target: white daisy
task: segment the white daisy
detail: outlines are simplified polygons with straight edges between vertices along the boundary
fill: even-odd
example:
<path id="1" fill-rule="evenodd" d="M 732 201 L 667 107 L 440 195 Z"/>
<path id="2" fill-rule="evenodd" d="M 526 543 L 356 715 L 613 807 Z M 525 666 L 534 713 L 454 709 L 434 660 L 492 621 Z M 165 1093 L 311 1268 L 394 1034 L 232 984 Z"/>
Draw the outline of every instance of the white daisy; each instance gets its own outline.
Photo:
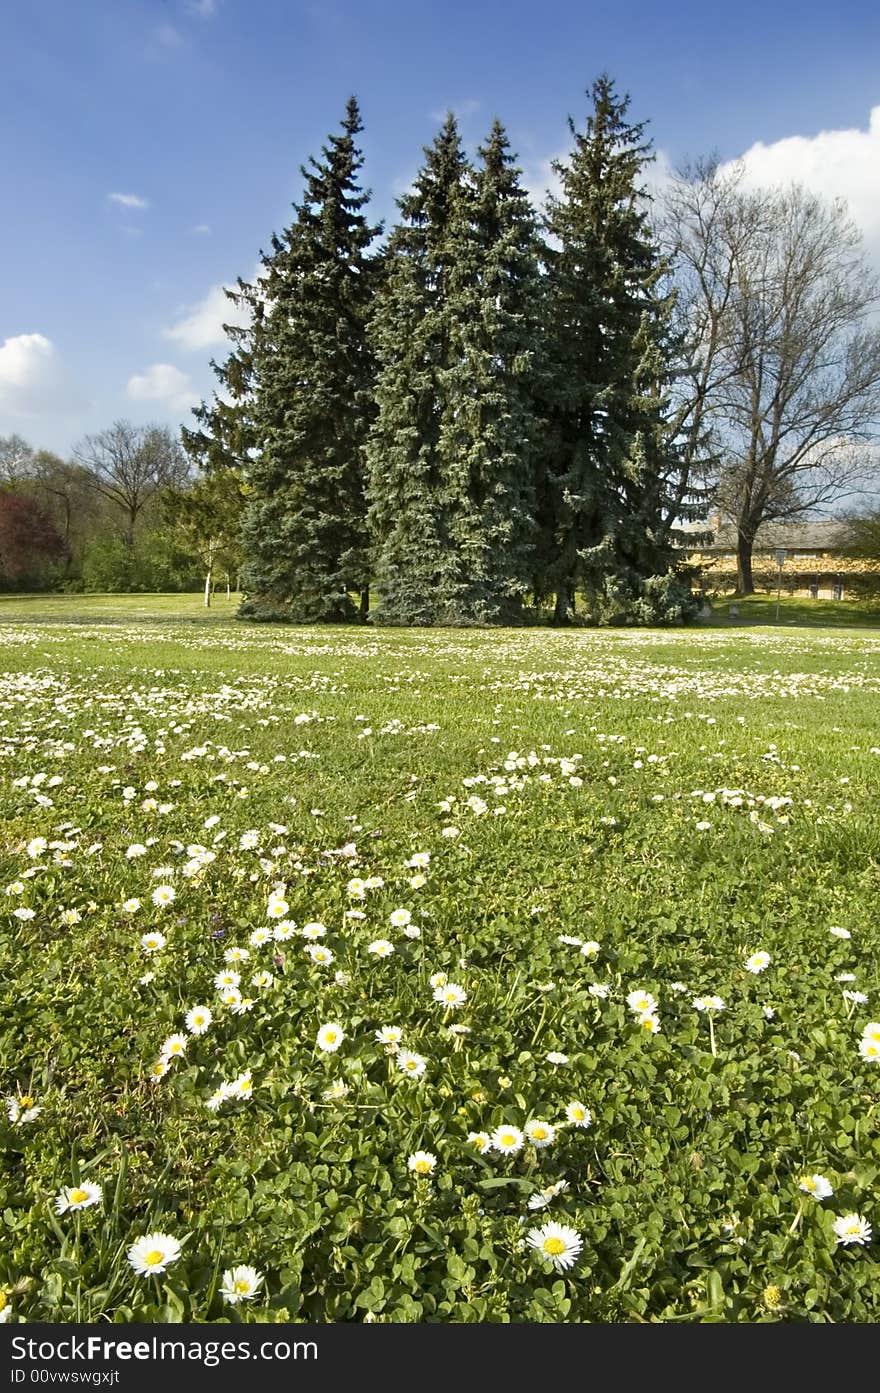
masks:
<path id="1" fill-rule="evenodd" d="M 257 1295 L 265 1279 L 253 1266 L 239 1265 L 224 1271 L 220 1288 L 220 1294 L 225 1301 L 232 1305 L 251 1300 Z"/>
<path id="2" fill-rule="evenodd" d="M 209 1008 L 205 1006 L 195 1006 L 186 1013 L 185 1024 L 188 1031 L 193 1035 L 202 1035 L 207 1031 L 212 1021 L 212 1014 Z"/>
<path id="3" fill-rule="evenodd" d="M 580 1101 L 574 1100 L 566 1105 L 565 1112 L 566 1119 L 568 1123 L 576 1127 L 585 1128 L 589 1127 L 592 1123 L 592 1115 L 589 1109 Z"/>
<path id="4" fill-rule="evenodd" d="M 745 970 L 750 973 L 756 975 L 764 972 L 769 965 L 771 959 L 769 953 L 762 950 L 754 953 L 746 959 L 745 966 Z"/>
<path id="5" fill-rule="evenodd" d="M 467 993 L 461 986 L 453 983 L 448 983 L 434 991 L 434 1000 L 449 1009 L 454 1009 L 463 1005 L 467 998 Z"/>
<path id="6" fill-rule="evenodd" d="M 799 1183 L 799 1189 L 819 1200 L 831 1197 L 834 1192 L 830 1181 L 825 1177 L 819 1174 L 801 1176 Z"/>
<path id="7" fill-rule="evenodd" d="M 316 1041 L 317 1047 L 324 1052 L 334 1052 L 338 1049 L 345 1038 L 345 1034 L 342 1027 L 338 1023 L 332 1022 L 324 1025 L 318 1030 Z"/>
<path id="8" fill-rule="evenodd" d="M 515 1154 L 522 1150 L 524 1143 L 523 1132 L 518 1128 L 509 1124 L 501 1124 L 493 1132 L 490 1139 L 491 1147 L 500 1154 L 505 1155 Z"/>
<path id="9" fill-rule="evenodd" d="M 55 1212 L 60 1215 L 70 1210 L 77 1210 L 86 1208 L 101 1202 L 103 1195 L 102 1186 L 90 1183 L 82 1184 L 62 1189 L 55 1201 Z"/>
<path id="10" fill-rule="evenodd" d="M 426 1059 L 419 1054 L 404 1050 L 399 1050 L 396 1059 L 397 1067 L 404 1073 L 412 1077 L 420 1077 L 425 1073 L 426 1065 Z"/>
<path id="11" fill-rule="evenodd" d="M 423 1150 L 419 1150 L 410 1155 L 407 1162 L 409 1170 L 418 1176 L 428 1176 L 432 1174 L 437 1164 L 437 1159 L 434 1154 Z"/>
<path id="12" fill-rule="evenodd" d="M 491 1147 L 491 1139 L 488 1133 L 484 1132 L 475 1132 L 471 1131 L 468 1135 L 466 1139 L 467 1144 L 475 1147 L 477 1151 L 482 1153 Z"/>
<path id="13" fill-rule="evenodd" d="M 864 1245 L 870 1242 L 872 1235 L 872 1228 L 867 1219 L 856 1213 L 849 1213 L 836 1218 L 832 1226 L 839 1245 L 849 1245 L 853 1244 Z"/>
<path id="14" fill-rule="evenodd" d="M 657 1004 L 656 1000 L 653 995 L 640 989 L 638 989 L 629 993 L 626 998 L 627 1005 L 636 1013 L 640 1014 L 644 1012 L 652 1012 L 656 1010 Z"/>
<path id="15" fill-rule="evenodd" d="M 543 1149 L 550 1145 L 555 1139 L 555 1126 L 541 1119 L 535 1119 L 527 1123 L 525 1127 L 525 1134 L 530 1143 L 538 1149 Z"/>
<path id="16" fill-rule="evenodd" d="M 573 1266 L 583 1248 L 582 1240 L 576 1230 L 568 1226 L 553 1222 L 549 1222 L 538 1229 L 529 1230 L 525 1241 L 558 1271 L 564 1271 Z"/>
<path id="17" fill-rule="evenodd" d="M 535 1211 L 547 1208 L 554 1198 L 568 1189 L 568 1181 L 561 1180 L 533 1193 L 527 1201 L 527 1209 Z"/>
<path id="18" fill-rule="evenodd" d="M 172 1236 L 162 1233 L 151 1233 L 136 1239 L 129 1249 L 127 1255 L 129 1263 L 138 1275 L 148 1276 L 159 1275 L 180 1258 L 181 1248 L 180 1243 Z"/>

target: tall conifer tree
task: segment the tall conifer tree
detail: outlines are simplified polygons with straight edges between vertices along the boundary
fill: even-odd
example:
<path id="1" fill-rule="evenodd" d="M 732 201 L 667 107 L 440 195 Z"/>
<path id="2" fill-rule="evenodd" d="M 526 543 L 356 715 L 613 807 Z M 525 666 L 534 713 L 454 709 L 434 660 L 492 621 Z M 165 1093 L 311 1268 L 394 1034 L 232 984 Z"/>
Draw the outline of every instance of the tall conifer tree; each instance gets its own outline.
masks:
<path id="1" fill-rule="evenodd" d="M 341 621 L 357 617 L 349 592 L 361 592 L 361 617 L 366 617 L 369 578 L 363 448 L 372 417 L 374 364 L 366 332 L 381 261 L 368 253 L 381 228 L 370 224 L 363 210 L 369 197 L 357 180 L 364 161 L 355 141 L 362 128 L 357 102 L 351 98 L 339 133 L 302 170 L 306 189 L 291 224 L 261 258 L 262 270 L 255 284 L 240 281 L 233 298 L 250 311 L 250 325 L 232 333 L 238 347 L 217 373 L 233 403 L 218 400 L 198 413 L 203 430 L 192 434 L 192 445 L 207 454 L 245 447 L 248 502 L 241 538 L 248 558 L 241 577 L 248 596 L 241 614 L 303 622 Z"/>
<path id="2" fill-rule="evenodd" d="M 484 145 L 479 148 L 472 204 L 472 272 L 468 287 L 471 305 L 463 324 L 462 383 L 455 417 L 463 422 L 462 458 L 467 472 L 464 482 L 469 508 L 463 515 L 462 557 L 464 570 L 463 610 L 471 618 L 491 622 L 518 619 L 522 599 L 531 588 L 535 524 L 534 467 L 540 424 L 536 417 L 536 383 L 542 366 L 540 248 L 534 215 L 519 177 L 503 126 L 496 120 Z"/>
<path id="3" fill-rule="evenodd" d="M 373 334 L 380 365 L 377 392 L 379 412 L 369 440 L 371 520 L 375 535 L 377 584 L 382 596 L 380 618 L 397 623 L 483 623 L 515 618 L 530 582 L 532 515 L 531 456 L 537 432 L 533 414 L 534 346 L 540 326 L 538 246 L 534 221 L 500 124 L 494 125 L 475 172 L 464 158 L 454 116 L 448 116 L 410 193 L 399 201 L 403 218 L 389 240 L 386 294 L 379 300 Z"/>
<path id="4" fill-rule="evenodd" d="M 375 582 L 381 597 L 377 618 L 387 623 L 430 624 L 448 619 L 461 584 L 460 559 L 452 543 L 453 513 L 461 499 L 461 471 L 455 427 L 447 402 L 458 395 L 461 378 L 461 325 L 468 303 L 460 291 L 470 274 L 469 219 L 470 194 L 466 182 L 467 163 L 451 112 L 433 144 L 425 149 L 426 160 L 410 191 L 398 201 L 403 220 L 393 229 L 387 249 L 386 278 L 373 323 L 373 341 L 379 365 L 376 389 L 378 412 L 367 446 L 369 517 L 374 542 Z"/>
<path id="5" fill-rule="evenodd" d="M 572 616 L 576 589 L 584 590 L 592 617 L 644 619 L 672 617 L 684 595 L 664 581 L 675 561 L 663 522 L 665 480 L 670 476 L 668 433 L 664 426 L 672 299 L 662 286 L 665 268 L 650 231 L 641 179 L 651 151 L 641 123 L 627 123 L 628 98 L 618 98 L 611 80 L 603 74 L 592 86 L 592 109 L 582 134 L 569 122 L 575 145 L 569 160 L 554 165 L 562 184 L 561 195 L 548 200 L 547 227 L 555 244 L 548 248 L 552 382 L 548 405 L 548 448 L 541 497 L 547 577 L 556 593 L 556 620 L 563 623 Z"/>

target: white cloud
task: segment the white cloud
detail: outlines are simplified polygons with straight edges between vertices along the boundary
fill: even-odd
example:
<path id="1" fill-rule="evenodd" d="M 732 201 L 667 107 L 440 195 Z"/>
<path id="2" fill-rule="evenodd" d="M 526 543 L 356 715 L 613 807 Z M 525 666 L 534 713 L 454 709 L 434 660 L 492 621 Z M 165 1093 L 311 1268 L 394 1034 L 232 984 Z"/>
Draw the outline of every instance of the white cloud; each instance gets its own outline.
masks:
<path id="1" fill-rule="evenodd" d="M 235 305 L 227 298 L 222 285 L 217 284 L 212 286 L 199 302 L 187 308 L 182 318 L 163 331 L 163 337 L 177 343 L 187 350 L 195 351 L 227 343 L 223 328 L 223 323 L 244 326 L 248 321 L 247 310 Z M 260 268 L 254 270 L 252 280 L 256 279 Z"/>
<path id="2" fill-rule="evenodd" d="M 210 18 L 217 12 L 218 4 L 218 0 L 189 0 L 187 8 L 192 12 L 202 18 Z"/>
<path id="3" fill-rule="evenodd" d="M 63 414 L 81 404 L 80 396 L 50 339 L 38 332 L 7 338 L 0 348 L 0 410 L 11 416 L 29 417 L 42 416 L 50 412 Z"/>
<path id="4" fill-rule="evenodd" d="M 193 389 L 190 377 L 171 364 L 159 363 L 150 366 L 144 374 L 134 375 L 129 379 L 126 389 L 127 396 L 132 400 L 161 402 L 175 409 L 185 409 L 197 403 L 199 399 L 198 395 Z"/>
<path id="5" fill-rule="evenodd" d="M 430 113 L 432 120 L 441 123 L 445 122 L 447 116 L 451 110 L 459 121 L 464 121 L 479 111 L 481 104 L 478 99 L 466 99 L 457 103 L 451 103 L 446 107 L 436 109 Z"/>
<path id="6" fill-rule="evenodd" d="M 127 209 L 146 209 L 149 205 L 148 200 L 135 194 L 114 192 L 107 195 L 107 200 L 110 202 Z"/>
<path id="7" fill-rule="evenodd" d="M 812 137 L 792 136 L 768 144 L 758 142 L 745 151 L 741 158 L 747 183 L 751 187 L 797 182 L 821 197 L 846 199 L 850 216 L 864 236 L 867 249 L 880 271 L 880 106 L 875 106 L 870 113 L 867 129 L 824 130 Z"/>
<path id="8" fill-rule="evenodd" d="M 552 167 L 555 161 L 567 161 L 570 151 L 564 151 L 540 160 L 525 160 L 522 165 L 523 171 L 522 184 L 535 210 L 539 212 L 543 211 L 544 201 L 549 193 L 558 197 L 561 193 L 561 179 Z"/>
<path id="9" fill-rule="evenodd" d="M 181 46 L 184 41 L 182 36 L 174 26 L 166 23 L 159 26 L 155 33 L 155 38 L 161 47 L 168 49 L 175 49 Z"/>
<path id="10" fill-rule="evenodd" d="M 211 229 L 210 225 L 203 223 L 194 226 L 191 230 L 193 234 L 206 235 L 211 234 Z"/>

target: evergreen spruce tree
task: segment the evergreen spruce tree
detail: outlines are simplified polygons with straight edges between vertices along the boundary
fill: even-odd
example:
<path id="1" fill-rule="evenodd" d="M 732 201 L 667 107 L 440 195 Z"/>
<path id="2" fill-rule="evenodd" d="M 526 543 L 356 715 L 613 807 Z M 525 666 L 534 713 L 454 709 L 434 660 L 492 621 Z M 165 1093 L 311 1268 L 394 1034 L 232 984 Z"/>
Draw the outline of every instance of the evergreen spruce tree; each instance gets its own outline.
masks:
<path id="1" fill-rule="evenodd" d="M 482 166 L 474 172 L 464 157 L 454 116 L 450 115 L 431 148 L 411 192 L 399 201 L 403 219 L 389 240 L 386 289 L 378 304 L 373 335 L 380 367 L 377 385 L 378 415 L 369 440 L 371 523 L 375 536 L 376 582 L 382 597 L 378 618 L 391 623 L 486 623 L 517 618 L 521 597 L 530 587 L 532 512 L 530 470 L 535 428 L 532 394 L 540 285 L 538 247 L 533 217 L 519 182 L 503 129 L 497 123 L 480 153 Z"/>
<path id="2" fill-rule="evenodd" d="M 203 430 L 191 433 L 192 448 L 216 455 L 245 448 L 248 499 L 241 539 L 247 558 L 241 577 L 248 598 L 239 611 L 244 616 L 287 619 L 296 622 L 333 622 L 357 617 L 349 592 L 361 592 L 361 617 L 366 618 L 369 579 L 363 447 L 371 420 L 374 367 L 366 331 L 381 260 L 367 254 L 380 228 L 369 223 L 363 211 L 369 197 L 357 181 L 364 160 L 354 141 L 362 128 L 356 100 L 350 99 L 340 132 L 302 170 L 306 189 L 291 224 L 261 257 L 262 271 L 254 285 L 240 280 L 232 298 L 250 312 L 250 325 L 232 333 L 238 347 L 217 373 L 232 402 L 218 400 L 197 412 Z"/>
<path id="3" fill-rule="evenodd" d="M 536 385 L 541 368 L 542 288 L 539 241 L 532 208 L 520 182 L 504 128 L 496 120 L 485 144 L 478 149 L 480 164 L 475 171 L 472 210 L 472 275 L 469 286 L 471 303 L 463 324 L 462 379 L 453 411 L 463 427 L 462 451 L 468 508 L 461 513 L 461 541 L 452 533 L 462 558 L 465 585 L 460 603 L 465 615 L 484 622 L 513 621 L 520 617 L 522 599 L 532 587 L 535 517 L 534 466 L 541 425 L 536 415 Z"/>
<path id="4" fill-rule="evenodd" d="M 544 523 L 545 570 L 556 592 L 556 622 L 570 620 L 578 588 L 584 591 L 592 618 L 648 621 L 681 616 L 688 588 L 673 581 L 674 556 L 665 523 L 666 488 L 675 467 L 665 422 L 673 297 L 664 290 L 665 267 L 650 231 L 641 176 L 651 154 L 642 123 L 627 123 L 628 98 L 620 99 L 605 74 L 592 85 L 593 108 L 582 134 L 568 121 L 576 143 L 568 161 L 554 165 L 563 185 L 560 197 L 548 199 L 547 227 L 556 245 L 548 250 L 552 384 L 547 407 L 548 443 L 538 509 Z"/>
<path id="5" fill-rule="evenodd" d="M 393 230 L 388 243 L 383 292 L 378 298 L 372 338 L 379 365 L 376 386 L 377 415 L 367 444 L 369 517 L 374 546 L 374 577 L 381 597 L 377 617 L 383 623 L 430 624 L 444 621 L 460 589 L 460 560 L 451 543 L 451 512 L 461 493 L 461 463 L 450 472 L 448 459 L 457 452 L 456 432 L 446 404 L 461 376 L 461 322 L 469 303 L 459 299 L 462 285 L 472 275 L 466 162 L 454 117 L 451 113 L 433 144 L 425 149 L 426 160 L 410 191 L 398 201 L 403 219 Z"/>

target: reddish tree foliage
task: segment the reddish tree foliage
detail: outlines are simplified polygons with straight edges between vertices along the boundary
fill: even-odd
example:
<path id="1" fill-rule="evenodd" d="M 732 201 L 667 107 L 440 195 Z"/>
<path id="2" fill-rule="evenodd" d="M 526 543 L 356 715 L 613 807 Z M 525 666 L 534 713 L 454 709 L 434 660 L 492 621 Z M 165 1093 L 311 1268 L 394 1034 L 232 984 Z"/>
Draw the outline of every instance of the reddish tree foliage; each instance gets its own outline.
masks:
<path id="1" fill-rule="evenodd" d="M 47 515 L 33 499 L 8 490 L 0 490 L 0 580 L 14 583 L 26 577 L 36 576 L 49 564 L 63 559 L 65 554 L 64 542 Z"/>

